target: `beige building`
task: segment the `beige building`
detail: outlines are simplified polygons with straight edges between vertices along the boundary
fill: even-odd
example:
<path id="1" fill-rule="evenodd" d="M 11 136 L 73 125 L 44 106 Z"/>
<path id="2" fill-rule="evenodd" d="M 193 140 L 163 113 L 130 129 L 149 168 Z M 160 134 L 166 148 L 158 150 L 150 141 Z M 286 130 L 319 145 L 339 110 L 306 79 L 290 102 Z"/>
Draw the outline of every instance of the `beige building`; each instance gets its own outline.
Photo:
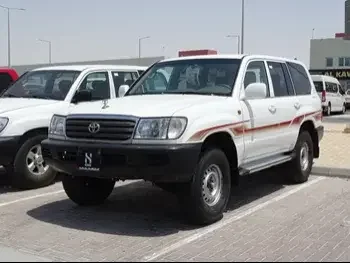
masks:
<path id="1" fill-rule="evenodd" d="M 336 33 L 334 38 L 320 39 L 312 39 L 310 42 L 310 74 L 319 74 L 330 75 L 336 77 L 341 83 L 344 89 L 345 90 L 350 89 L 350 0 L 346 0 L 345 3 L 345 16 L 344 23 L 345 33 Z"/>

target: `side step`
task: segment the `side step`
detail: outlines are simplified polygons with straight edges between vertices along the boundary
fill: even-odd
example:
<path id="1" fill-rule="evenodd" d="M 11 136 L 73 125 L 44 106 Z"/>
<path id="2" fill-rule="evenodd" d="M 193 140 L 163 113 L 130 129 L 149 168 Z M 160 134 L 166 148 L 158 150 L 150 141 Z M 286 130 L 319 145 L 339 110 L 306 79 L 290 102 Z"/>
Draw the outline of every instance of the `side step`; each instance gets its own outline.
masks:
<path id="1" fill-rule="evenodd" d="M 294 155 L 295 154 L 289 154 L 287 155 L 279 155 L 266 158 L 259 160 L 254 161 L 243 165 L 239 169 L 239 174 L 242 176 L 250 174 L 267 169 L 289 161 L 293 159 Z"/>

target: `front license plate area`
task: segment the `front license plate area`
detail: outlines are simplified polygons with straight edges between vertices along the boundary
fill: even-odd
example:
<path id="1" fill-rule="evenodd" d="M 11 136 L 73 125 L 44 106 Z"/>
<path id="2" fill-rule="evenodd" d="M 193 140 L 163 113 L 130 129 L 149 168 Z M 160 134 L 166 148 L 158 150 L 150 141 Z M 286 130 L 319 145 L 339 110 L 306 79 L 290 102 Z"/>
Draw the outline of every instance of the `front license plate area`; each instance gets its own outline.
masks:
<path id="1" fill-rule="evenodd" d="M 79 149 L 77 155 L 77 162 L 78 170 L 82 171 L 95 172 L 99 172 L 101 168 L 101 151 L 97 149 Z"/>

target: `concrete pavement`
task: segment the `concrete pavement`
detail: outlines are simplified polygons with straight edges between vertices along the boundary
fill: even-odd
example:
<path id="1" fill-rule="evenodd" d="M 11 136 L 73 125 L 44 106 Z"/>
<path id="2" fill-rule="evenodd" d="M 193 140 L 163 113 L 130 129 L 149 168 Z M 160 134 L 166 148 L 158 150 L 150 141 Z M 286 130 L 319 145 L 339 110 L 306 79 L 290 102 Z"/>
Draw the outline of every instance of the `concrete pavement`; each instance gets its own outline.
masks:
<path id="1" fill-rule="evenodd" d="M 207 227 L 197 228 L 187 225 L 181 209 L 173 196 L 147 183 L 141 182 L 118 184 L 108 202 L 102 206 L 85 208 L 78 207 L 68 200 L 60 183 L 34 191 L 18 192 L 1 191 L 0 212 L 0 246 L 10 247 L 14 250 L 55 261 L 199 261 L 203 260 L 214 261 L 263 261 L 267 260 L 316 261 L 350 261 L 350 182 L 343 179 L 311 176 L 309 183 L 298 185 L 286 185 L 283 176 L 277 169 L 242 178 L 241 185 L 234 188 L 228 208 L 222 221 Z"/>

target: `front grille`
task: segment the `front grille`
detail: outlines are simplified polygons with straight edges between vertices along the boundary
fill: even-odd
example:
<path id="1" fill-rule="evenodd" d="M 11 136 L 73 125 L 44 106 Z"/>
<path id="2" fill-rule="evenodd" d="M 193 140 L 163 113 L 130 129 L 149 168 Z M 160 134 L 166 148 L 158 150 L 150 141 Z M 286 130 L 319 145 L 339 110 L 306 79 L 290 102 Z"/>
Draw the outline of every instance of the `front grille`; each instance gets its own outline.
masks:
<path id="1" fill-rule="evenodd" d="M 120 141 L 125 141 L 131 139 L 136 124 L 136 120 L 124 119 L 112 119 L 90 118 L 78 118 L 67 118 L 66 123 L 66 136 L 70 138 L 85 139 L 107 140 Z M 89 130 L 89 125 L 93 123 L 99 123 L 99 131 L 95 133 L 91 133 Z"/>

